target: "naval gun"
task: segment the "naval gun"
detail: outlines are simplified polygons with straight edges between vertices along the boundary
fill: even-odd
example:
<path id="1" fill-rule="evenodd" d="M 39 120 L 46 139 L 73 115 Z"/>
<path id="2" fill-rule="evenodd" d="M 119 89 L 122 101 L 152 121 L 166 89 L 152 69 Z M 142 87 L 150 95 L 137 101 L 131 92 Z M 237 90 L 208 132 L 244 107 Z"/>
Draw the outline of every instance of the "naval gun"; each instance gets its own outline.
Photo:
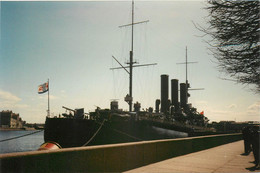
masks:
<path id="1" fill-rule="evenodd" d="M 69 114 L 61 114 L 65 117 L 68 118 L 83 119 L 84 117 L 85 112 L 84 114 L 84 108 L 74 109 L 69 108 L 64 106 L 61 107 L 69 111 L 71 111 Z M 75 113 L 74 114 L 73 116 L 71 113 L 71 112 Z"/>

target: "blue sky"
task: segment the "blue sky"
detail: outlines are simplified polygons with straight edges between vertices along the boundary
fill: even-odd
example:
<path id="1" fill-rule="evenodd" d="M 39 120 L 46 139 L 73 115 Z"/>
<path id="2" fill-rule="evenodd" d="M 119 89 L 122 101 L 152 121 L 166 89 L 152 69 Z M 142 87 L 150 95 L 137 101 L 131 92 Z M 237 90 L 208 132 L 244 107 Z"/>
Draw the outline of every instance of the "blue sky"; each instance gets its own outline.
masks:
<path id="1" fill-rule="evenodd" d="M 130 27 L 121 28 L 117 27 L 131 22 L 131 1 L 120 1 L 52 2 L 5 2 L 1 1 L 1 46 L 0 69 L 0 110 L 10 110 L 20 114 L 24 121 L 41 123 L 45 121 L 47 106 L 47 94 L 37 94 L 37 86 L 50 79 L 50 93 L 51 115 L 57 115 L 64 112 L 63 106 L 74 108 L 85 108 L 85 112 L 93 111 L 96 105 L 105 108 L 109 107 L 111 99 L 118 99 L 120 108 L 128 109 L 128 105 L 123 98 L 128 92 L 128 76 L 124 70 L 110 70 L 111 67 L 118 67 L 117 63 L 112 59 L 112 55 L 123 63 L 128 60 L 130 47 Z M 192 88 L 205 88 L 205 90 L 197 91 L 190 91 L 191 96 L 188 101 L 200 111 L 204 111 L 206 116 L 212 121 L 230 120 L 243 121 L 260 121 L 260 100 L 258 95 L 250 91 L 251 87 L 224 80 L 218 78 L 223 77 L 228 78 L 227 74 L 218 72 L 216 61 L 207 49 L 207 45 L 199 35 L 203 35 L 194 26 L 192 21 L 206 27 L 205 19 L 208 11 L 201 9 L 206 6 L 204 1 L 135 1 L 135 21 L 149 20 L 148 23 L 135 26 L 134 58 L 141 64 L 146 63 L 157 63 L 159 65 L 134 69 L 134 87 L 133 93 L 134 101 L 141 102 L 142 108 L 154 107 L 156 99 L 160 98 L 160 74 L 168 74 L 170 79 L 179 79 L 179 82 L 185 82 L 185 66 L 175 64 L 185 61 L 185 47 L 188 46 L 188 60 L 199 62 L 188 67 L 188 78 Z"/>

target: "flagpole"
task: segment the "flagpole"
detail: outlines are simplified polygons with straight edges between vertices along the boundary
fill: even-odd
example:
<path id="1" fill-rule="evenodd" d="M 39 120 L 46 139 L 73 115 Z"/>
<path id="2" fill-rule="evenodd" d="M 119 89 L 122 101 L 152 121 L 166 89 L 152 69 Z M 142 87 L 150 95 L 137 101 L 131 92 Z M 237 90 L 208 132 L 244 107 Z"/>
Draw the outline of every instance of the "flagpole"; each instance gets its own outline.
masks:
<path id="1" fill-rule="evenodd" d="M 49 84 L 49 78 L 48 81 L 48 118 L 50 115 L 50 110 L 49 97 L 49 89 L 50 91 L 49 87 L 50 89 Z"/>

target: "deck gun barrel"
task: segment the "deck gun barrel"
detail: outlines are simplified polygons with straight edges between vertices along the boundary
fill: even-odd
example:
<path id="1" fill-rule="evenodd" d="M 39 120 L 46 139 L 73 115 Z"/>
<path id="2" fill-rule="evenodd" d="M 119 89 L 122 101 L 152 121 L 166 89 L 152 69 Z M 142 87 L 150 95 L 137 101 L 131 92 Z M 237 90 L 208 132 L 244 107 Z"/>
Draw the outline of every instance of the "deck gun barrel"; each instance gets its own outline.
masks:
<path id="1" fill-rule="evenodd" d="M 73 111 L 75 114 L 76 110 L 71 109 L 64 106 L 61 107 L 67 110 L 72 111 Z"/>

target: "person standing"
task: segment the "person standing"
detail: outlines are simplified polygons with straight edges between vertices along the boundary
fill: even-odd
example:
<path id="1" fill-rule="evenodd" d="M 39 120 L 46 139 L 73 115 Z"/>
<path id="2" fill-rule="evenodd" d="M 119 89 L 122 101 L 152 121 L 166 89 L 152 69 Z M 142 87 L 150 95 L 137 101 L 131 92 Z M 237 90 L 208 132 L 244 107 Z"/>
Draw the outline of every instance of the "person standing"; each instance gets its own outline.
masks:
<path id="1" fill-rule="evenodd" d="M 251 127 L 249 126 L 247 126 L 242 129 L 242 134 L 244 142 L 244 155 L 249 155 L 252 150 L 251 144 L 252 145 L 250 134 L 252 133 L 250 133 Z"/>
<path id="2" fill-rule="evenodd" d="M 255 126 L 257 125 L 253 126 L 252 131 L 252 142 L 253 154 L 255 159 L 254 164 L 255 162 L 255 167 L 258 167 L 259 169 L 259 160 L 260 152 L 258 151 L 260 151 L 259 147 L 260 149 L 259 134 L 260 136 L 259 129 L 259 125 Z"/>

